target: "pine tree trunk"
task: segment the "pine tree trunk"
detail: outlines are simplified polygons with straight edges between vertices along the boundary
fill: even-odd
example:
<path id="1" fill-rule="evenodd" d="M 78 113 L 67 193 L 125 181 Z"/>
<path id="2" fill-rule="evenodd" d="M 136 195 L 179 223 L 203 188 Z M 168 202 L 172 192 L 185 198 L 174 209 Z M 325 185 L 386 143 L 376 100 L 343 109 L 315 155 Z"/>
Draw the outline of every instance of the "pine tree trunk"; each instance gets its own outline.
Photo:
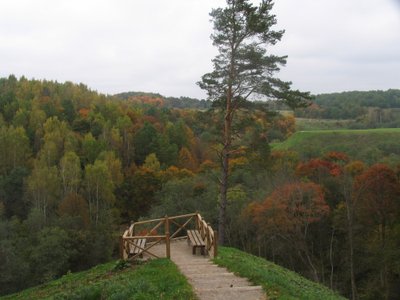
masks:
<path id="1" fill-rule="evenodd" d="M 222 170 L 220 186 L 220 202 L 219 213 L 218 236 L 218 241 L 219 245 L 223 245 L 225 240 L 226 215 L 227 199 L 229 168 L 229 154 L 231 146 L 231 142 L 232 138 L 231 136 L 232 114 L 232 108 L 231 104 L 232 100 L 232 86 L 233 85 L 229 84 L 227 94 L 225 115 L 224 118 L 224 136 L 222 153 L 221 157 L 222 163 Z M 231 66 L 231 73 L 233 73 L 233 66 Z"/>
<path id="2" fill-rule="evenodd" d="M 230 113 L 227 109 L 225 116 L 224 125 L 224 143 L 222 153 L 222 170 L 220 186 L 219 223 L 218 228 L 218 232 L 219 244 L 223 246 L 225 239 L 226 216 L 227 198 L 228 185 L 229 159 L 229 154 L 231 143 L 231 122 Z"/>

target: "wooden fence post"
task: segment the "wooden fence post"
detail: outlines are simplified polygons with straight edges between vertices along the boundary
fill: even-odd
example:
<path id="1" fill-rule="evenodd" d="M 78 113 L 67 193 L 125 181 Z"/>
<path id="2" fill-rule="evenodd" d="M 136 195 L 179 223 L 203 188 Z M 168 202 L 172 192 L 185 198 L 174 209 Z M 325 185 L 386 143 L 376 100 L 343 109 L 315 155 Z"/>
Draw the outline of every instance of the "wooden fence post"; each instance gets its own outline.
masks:
<path id="1" fill-rule="evenodd" d="M 165 217 L 165 227 L 166 243 L 166 254 L 167 258 L 170 258 L 170 234 L 169 223 L 169 219 L 167 215 Z"/>
<path id="2" fill-rule="evenodd" d="M 124 244 L 123 237 L 121 234 L 119 242 L 120 258 L 120 259 L 124 260 Z"/>
<path id="3" fill-rule="evenodd" d="M 214 230 L 214 238 L 213 243 L 214 245 L 213 244 L 214 248 L 214 259 L 218 254 L 218 232 Z"/>
<path id="4" fill-rule="evenodd" d="M 131 226 L 132 228 L 131 236 L 135 236 L 135 231 L 134 222 L 135 221 L 131 220 L 130 225 L 128 228 L 128 230 Z"/>
<path id="5" fill-rule="evenodd" d="M 211 248 L 210 241 L 210 225 L 211 224 L 207 223 L 206 231 L 205 238 L 206 236 L 206 241 L 207 251 Z"/>

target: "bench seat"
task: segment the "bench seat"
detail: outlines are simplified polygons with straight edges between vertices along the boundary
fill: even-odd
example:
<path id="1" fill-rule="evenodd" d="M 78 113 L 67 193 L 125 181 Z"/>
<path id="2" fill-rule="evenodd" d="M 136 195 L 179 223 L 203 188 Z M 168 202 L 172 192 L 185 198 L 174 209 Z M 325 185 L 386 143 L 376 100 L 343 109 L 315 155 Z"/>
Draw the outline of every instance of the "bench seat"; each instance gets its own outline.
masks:
<path id="1" fill-rule="evenodd" d="M 192 254 L 195 255 L 196 253 L 196 249 L 199 248 L 201 253 L 201 255 L 205 255 L 205 243 L 201 236 L 200 232 L 197 230 L 187 230 L 188 244 L 190 244 L 192 247 Z"/>

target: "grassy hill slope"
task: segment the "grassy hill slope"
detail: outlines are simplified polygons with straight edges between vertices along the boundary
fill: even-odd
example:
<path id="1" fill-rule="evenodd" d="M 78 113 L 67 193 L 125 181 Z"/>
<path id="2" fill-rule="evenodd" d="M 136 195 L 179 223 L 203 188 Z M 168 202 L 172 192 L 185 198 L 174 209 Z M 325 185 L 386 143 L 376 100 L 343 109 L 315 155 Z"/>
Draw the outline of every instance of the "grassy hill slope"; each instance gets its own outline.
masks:
<path id="1" fill-rule="evenodd" d="M 214 262 L 227 268 L 242 277 L 245 277 L 255 284 L 261 285 L 266 292 L 269 300 L 277 299 L 282 300 L 293 300 L 298 299 L 317 300 L 321 299 L 328 300 L 338 299 L 337 300 L 345 299 L 326 287 L 317 283 L 311 281 L 303 277 L 298 274 L 273 263 L 266 260 L 238 250 L 233 248 L 220 247 L 218 257 L 214 259 Z"/>
<path id="2" fill-rule="evenodd" d="M 142 265 L 135 265 L 124 269 L 120 268 L 124 263 L 113 262 L 97 266 L 87 271 L 67 274 L 61 278 L 39 286 L 28 289 L 16 294 L 0 297 L 1 300 L 10 299 L 121 299 L 196 299 L 191 287 L 173 263 L 166 259 L 157 259 Z M 297 299 L 344 299 L 325 287 L 321 285 L 306 279 L 298 274 L 263 259 L 232 248 L 221 247 L 218 258 L 214 259 L 215 263 L 227 267 L 230 271 L 247 278 L 255 284 L 263 286 L 269 299 L 278 299 L 282 300 Z"/>
<path id="3" fill-rule="evenodd" d="M 129 268 L 121 269 L 119 267 L 124 265 L 123 262 L 119 264 L 115 262 L 99 265 L 89 270 L 83 272 L 67 274 L 61 278 L 39 286 L 25 290 L 19 293 L 0 298 L 4 299 L 114 299 L 118 300 L 129 299 L 181 299 L 183 300 L 196 299 L 191 287 L 185 278 L 173 263 L 166 259 L 160 259 L 158 260 L 153 260 L 143 265 L 135 265 Z"/>
<path id="4" fill-rule="evenodd" d="M 354 159 L 360 159 L 367 162 L 372 163 L 379 161 L 386 157 L 400 156 L 400 145 L 398 142 L 400 139 L 400 128 L 387 128 L 383 129 L 353 130 L 324 130 L 302 131 L 297 132 L 284 142 L 273 144 L 273 150 L 292 150 L 298 152 L 304 158 L 316 157 L 330 151 L 339 151 L 347 153 Z"/>

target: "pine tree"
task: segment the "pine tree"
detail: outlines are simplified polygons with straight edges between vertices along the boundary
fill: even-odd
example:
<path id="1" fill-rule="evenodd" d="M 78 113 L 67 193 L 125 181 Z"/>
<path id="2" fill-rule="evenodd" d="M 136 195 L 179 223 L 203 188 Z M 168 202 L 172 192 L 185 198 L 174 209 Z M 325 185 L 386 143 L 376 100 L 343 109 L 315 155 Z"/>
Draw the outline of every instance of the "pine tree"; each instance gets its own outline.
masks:
<path id="1" fill-rule="evenodd" d="M 268 46 L 278 43 L 284 32 L 271 29 L 276 23 L 276 18 L 271 12 L 273 5 L 272 0 L 262 0 L 258 6 L 254 6 L 249 0 L 227 0 L 227 7 L 214 9 L 210 13 L 214 27 L 214 32 L 211 37 L 213 45 L 217 47 L 219 53 L 213 60 L 214 70 L 202 76 L 202 80 L 198 83 L 201 88 L 206 90 L 210 99 L 224 111 L 224 117 L 223 136 L 221 156 L 220 198 L 219 209 L 219 243 L 223 245 L 225 228 L 225 216 L 227 201 L 229 158 L 232 151 L 232 123 L 236 111 L 242 107 L 248 107 L 251 102 L 247 101 L 253 96 L 266 99 L 282 100 L 291 107 L 295 107 L 301 104 L 310 97 L 309 93 L 304 93 L 290 89 L 291 83 L 282 81 L 272 76 L 286 64 L 286 56 L 277 56 L 267 53 Z"/>

